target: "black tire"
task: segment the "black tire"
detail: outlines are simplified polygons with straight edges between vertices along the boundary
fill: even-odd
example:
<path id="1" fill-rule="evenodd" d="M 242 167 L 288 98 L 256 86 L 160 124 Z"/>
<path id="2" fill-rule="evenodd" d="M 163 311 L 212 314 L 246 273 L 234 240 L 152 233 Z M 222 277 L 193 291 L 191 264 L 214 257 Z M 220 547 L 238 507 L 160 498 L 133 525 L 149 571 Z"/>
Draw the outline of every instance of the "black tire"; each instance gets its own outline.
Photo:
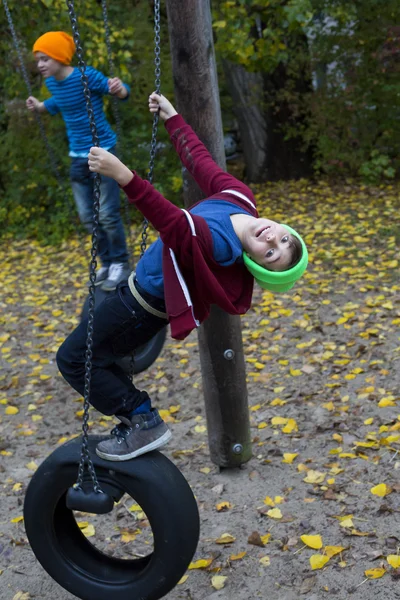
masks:
<path id="1" fill-rule="evenodd" d="M 134 362 L 133 373 L 137 374 L 147 369 L 155 362 L 162 350 L 166 339 L 167 327 L 163 327 L 148 343 L 137 348 L 134 353 Z M 131 357 L 128 356 L 116 361 L 119 366 L 123 369 L 125 373 L 129 374 L 131 367 Z M 104 291 L 99 287 L 95 287 L 95 306 L 98 306 L 102 302 L 109 292 Z M 89 295 L 86 299 L 81 312 L 81 320 L 87 318 L 89 305 Z"/>
<path id="2" fill-rule="evenodd" d="M 175 465 L 159 452 L 152 452 L 129 461 L 121 462 L 104 461 L 93 452 L 100 437 L 90 436 L 89 445 L 99 482 L 103 490 L 119 500 L 125 492 L 139 503 L 149 520 L 154 535 L 154 552 L 144 558 L 124 560 L 108 556 L 93 546 L 81 532 L 75 520 L 73 512 L 66 507 L 66 494 L 69 487 L 76 481 L 80 452 L 81 438 L 76 438 L 57 449 L 43 462 L 35 473 L 27 489 L 24 506 L 25 528 L 32 550 L 43 567 L 62 587 L 83 600 L 109 600 L 116 598 L 123 600 L 157 600 L 165 596 L 177 583 L 185 572 L 195 552 L 199 536 L 199 516 L 196 502 L 188 483 Z"/>

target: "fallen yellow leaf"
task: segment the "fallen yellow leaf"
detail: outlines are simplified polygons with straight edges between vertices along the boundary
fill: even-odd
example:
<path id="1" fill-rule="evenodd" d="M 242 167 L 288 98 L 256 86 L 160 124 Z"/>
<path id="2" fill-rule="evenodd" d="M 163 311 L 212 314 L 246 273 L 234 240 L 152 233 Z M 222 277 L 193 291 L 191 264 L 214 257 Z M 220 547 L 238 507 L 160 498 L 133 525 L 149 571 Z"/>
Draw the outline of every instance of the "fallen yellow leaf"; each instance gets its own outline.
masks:
<path id="1" fill-rule="evenodd" d="M 325 565 L 330 559 L 330 557 L 325 555 L 317 554 L 315 554 L 310 557 L 310 563 L 312 570 L 322 569 Z"/>
<path id="2" fill-rule="evenodd" d="M 295 459 L 298 455 L 298 453 L 284 453 L 283 456 L 282 463 L 291 464 L 292 464 Z"/>
<path id="3" fill-rule="evenodd" d="M 384 497 L 389 494 L 390 494 L 392 490 L 391 489 L 390 487 L 383 483 L 384 484 L 379 484 L 374 487 L 370 489 L 371 493 L 380 497 Z"/>
<path id="4" fill-rule="evenodd" d="M 387 561 L 393 568 L 398 569 L 400 566 L 400 556 L 398 555 L 388 555 L 387 557 Z"/>
<path id="5" fill-rule="evenodd" d="M 337 546 L 325 546 L 324 551 L 325 555 L 329 557 L 330 558 L 343 551 L 347 549 L 345 547 Z"/>
<path id="6" fill-rule="evenodd" d="M 212 577 L 211 580 L 212 587 L 217 590 L 224 588 L 227 577 L 225 576 L 220 575 L 216 575 Z"/>
<path id="7" fill-rule="evenodd" d="M 228 533 L 224 533 L 218 538 L 214 541 L 218 544 L 229 544 L 235 541 L 236 539 L 235 537 Z"/>
<path id="8" fill-rule="evenodd" d="M 283 515 L 282 514 L 281 510 L 278 508 L 273 508 L 268 511 L 267 512 L 268 516 L 274 519 L 281 519 Z"/>
<path id="9" fill-rule="evenodd" d="M 322 539 L 321 535 L 317 534 L 318 535 L 302 535 L 301 538 L 304 544 L 311 548 L 316 549 L 321 549 L 323 545 Z"/>
<path id="10" fill-rule="evenodd" d="M 211 559 L 200 559 L 194 562 L 190 563 L 190 564 L 188 568 L 189 570 L 196 569 L 206 568 L 212 563 L 213 559 L 214 558 L 209 558 Z"/>
<path id="11" fill-rule="evenodd" d="M 377 567 L 379 568 L 368 569 L 370 570 L 365 570 L 365 576 L 370 579 L 377 579 L 382 577 L 386 572 L 385 568 L 381 568 Z"/>

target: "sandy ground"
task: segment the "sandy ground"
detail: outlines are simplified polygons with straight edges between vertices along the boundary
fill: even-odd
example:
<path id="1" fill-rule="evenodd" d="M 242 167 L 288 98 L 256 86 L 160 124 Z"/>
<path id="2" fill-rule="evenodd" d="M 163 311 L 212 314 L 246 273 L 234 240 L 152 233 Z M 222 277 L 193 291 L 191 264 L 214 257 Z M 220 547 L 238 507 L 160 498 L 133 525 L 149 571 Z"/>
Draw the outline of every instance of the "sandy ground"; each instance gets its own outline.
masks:
<path id="1" fill-rule="evenodd" d="M 180 344 L 169 339 L 157 363 L 134 381 L 152 391 L 155 406 L 168 411 L 173 437 L 165 452 L 184 474 L 197 498 L 201 521 L 201 536 L 194 560 L 213 559 L 208 569 L 195 569 L 167 596 L 168 600 L 252 600 L 258 598 L 273 600 L 345 600 L 390 600 L 399 597 L 399 571 L 388 564 L 386 557 L 399 552 L 399 442 L 398 373 L 400 305 L 394 263 L 398 247 L 381 239 L 379 263 L 363 277 L 360 270 L 369 254 L 354 255 L 349 262 L 339 256 L 334 270 L 335 250 L 322 256 L 325 240 L 321 235 L 319 258 L 295 293 L 273 298 L 256 290 L 253 308 L 243 320 L 253 452 L 253 458 L 240 468 L 220 470 L 209 458 L 196 333 Z M 25 491 L 34 470 L 61 441 L 80 432 L 80 400 L 59 375 L 54 360 L 56 348 L 77 321 L 85 293 L 83 262 L 64 250 L 52 255 L 42 248 L 21 243 L 2 249 L 3 291 L 1 301 L 0 458 L 1 486 L 0 549 L 0 600 L 72 600 L 73 596 L 52 580 L 38 562 L 28 544 L 21 515 Z M 134 502 L 125 496 L 122 507 L 103 517 L 84 517 L 96 530 L 90 541 L 109 552 L 127 557 L 151 547 L 151 534 L 142 515 L 127 510 Z M 322 569 L 312 570 L 309 559 L 313 554 L 326 554 L 325 546 L 343 547 Z M 91 417 L 93 433 L 106 433 L 112 425 L 93 410 Z M 300 538 L 304 535 L 322 535 L 323 549 L 308 548 Z M 121 531 L 142 525 L 142 532 L 135 541 L 121 542 Z M 365 570 L 385 567 L 383 578 L 367 580 Z M 217 590 L 211 585 L 214 575 L 226 576 L 223 589 Z M 390 493 L 381 498 L 369 490 L 382 483 Z M 215 543 L 226 532 L 235 539 L 229 544 Z M 345 246 L 344 235 L 334 242 L 339 250 Z M 6 414 L 9 407 L 19 408 L 17 414 Z M 227 510 L 217 510 L 221 502 L 229 503 Z M 379 214 L 379 193 L 374 205 Z M 347 209 L 350 216 L 353 206 L 350 200 Z"/>

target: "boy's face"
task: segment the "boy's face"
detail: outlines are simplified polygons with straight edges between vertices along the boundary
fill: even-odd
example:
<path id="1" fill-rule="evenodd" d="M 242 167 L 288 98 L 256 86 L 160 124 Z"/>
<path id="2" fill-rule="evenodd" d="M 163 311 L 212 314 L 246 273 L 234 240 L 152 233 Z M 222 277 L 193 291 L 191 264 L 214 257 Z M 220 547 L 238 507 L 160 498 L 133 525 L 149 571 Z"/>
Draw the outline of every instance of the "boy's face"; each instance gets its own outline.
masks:
<path id="1" fill-rule="evenodd" d="M 255 262 L 268 270 L 275 271 L 283 271 L 287 269 L 291 263 L 293 251 L 290 245 L 291 235 L 286 228 L 274 221 L 262 217 L 250 222 L 246 231 L 243 245 L 244 249 Z"/>
<path id="2" fill-rule="evenodd" d="M 59 73 L 63 66 L 60 62 L 56 60 L 41 52 L 35 52 L 35 58 L 37 63 L 38 69 L 42 75 L 46 78 L 51 76 L 55 76 Z"/>

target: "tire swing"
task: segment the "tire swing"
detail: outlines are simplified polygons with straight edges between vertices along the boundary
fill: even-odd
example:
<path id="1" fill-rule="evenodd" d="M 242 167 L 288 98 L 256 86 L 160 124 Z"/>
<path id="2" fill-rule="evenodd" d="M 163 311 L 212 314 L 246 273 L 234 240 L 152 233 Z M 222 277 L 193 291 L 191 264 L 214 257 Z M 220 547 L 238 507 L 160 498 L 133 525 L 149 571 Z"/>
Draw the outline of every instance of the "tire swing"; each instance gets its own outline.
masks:
<path id="1" fill-rule="evenodd" d="M 96 455 L 95 447 L 102 436 L 88 436 L 88 429 L 94 311 L 94 291 L 100 194 L 100 176 L 96 174 L 94 185 L 94 221 L 90 271 L 90 294 L 85 372 L 84 411 L 82 429 L 83 435 L 68 442 L 56 449 L 39 467 L 33 476 L 27 490 L 24 505 L 25 530 L 31 547 L 38 560 L 51 577 L 67 590 L 82 600 L 109 600 L 113 597 L 123 600 L 157 600 L 165 596 L 178 582 L 186 570 L 195 552 L 199 536 L 199 517 L 197 505 L 189 485 L 177 467 L 157 450 L 131 460 L 122 462 L 105 461 Z M 137 558 L 121 559 L 109 555 L 95 547 L 81 531 L 75 519 L 73 511 L 100 514 L 110 513 L 125 493 L 137 502 L 146 515 L 153 533 L 154 547 L 151 554 Z M 91 107 L 90 94 L 75 13 L 73 0 L 67 0 L 67 4 L 79 60 L 79 65 L 93 138 L 94 145 L 99 145 Z M 155 0 L 155 17 L 158 28 L 160 0 Z M 153 128 L 157 126 L 158 115 L 155 115 Z"/>
<path id="2" fill-rule="evenodd" d="M 158 357 L 162 350 L 165 342 L 167 331 L 167 327 L 163 327 L 160 331 L 155 334 L 149 341 L 134 350 L 132 354 L 122 358 L 119 358 L 116 362 L 123 370 L 128 375 L 138 374 L 150 367 Z M 107 4 L 106 0 L 101 0 L 102 9 L 110 76 L 113 77 L 115 71 L 110 38 L 110 30 L 108 18 Z M 155 31 L 155 88 L 158 90 L 160 86 L 160 48 L 159 27 Z M 154 167 L 154 160 L 156 152 L 156 145 L 157 127 L 153 128 L 151 142 L 150 158 L 148 179 L 152 184 Z M 121 120 L 119 112 L 117 100 L 113 96 L 111 104 L 117 131 L 118 140 L 121 140 L 122 136 Z M 146 249 L 148 220 L 144 219 L 142 227 L 142 236 L 140 258 L 142 257 Z M 95 301 L 97 306 L 105 299 L 110 292 L 103 291 L 100 287 L 95 287 Z M 89 295 L 86 299 L 81 312 L 81 320 L 88 318 L 89 302 Z M 129 225 L 129 213 L 127 200 L 125 197 L 125 211 L 126 221 Z"/>

